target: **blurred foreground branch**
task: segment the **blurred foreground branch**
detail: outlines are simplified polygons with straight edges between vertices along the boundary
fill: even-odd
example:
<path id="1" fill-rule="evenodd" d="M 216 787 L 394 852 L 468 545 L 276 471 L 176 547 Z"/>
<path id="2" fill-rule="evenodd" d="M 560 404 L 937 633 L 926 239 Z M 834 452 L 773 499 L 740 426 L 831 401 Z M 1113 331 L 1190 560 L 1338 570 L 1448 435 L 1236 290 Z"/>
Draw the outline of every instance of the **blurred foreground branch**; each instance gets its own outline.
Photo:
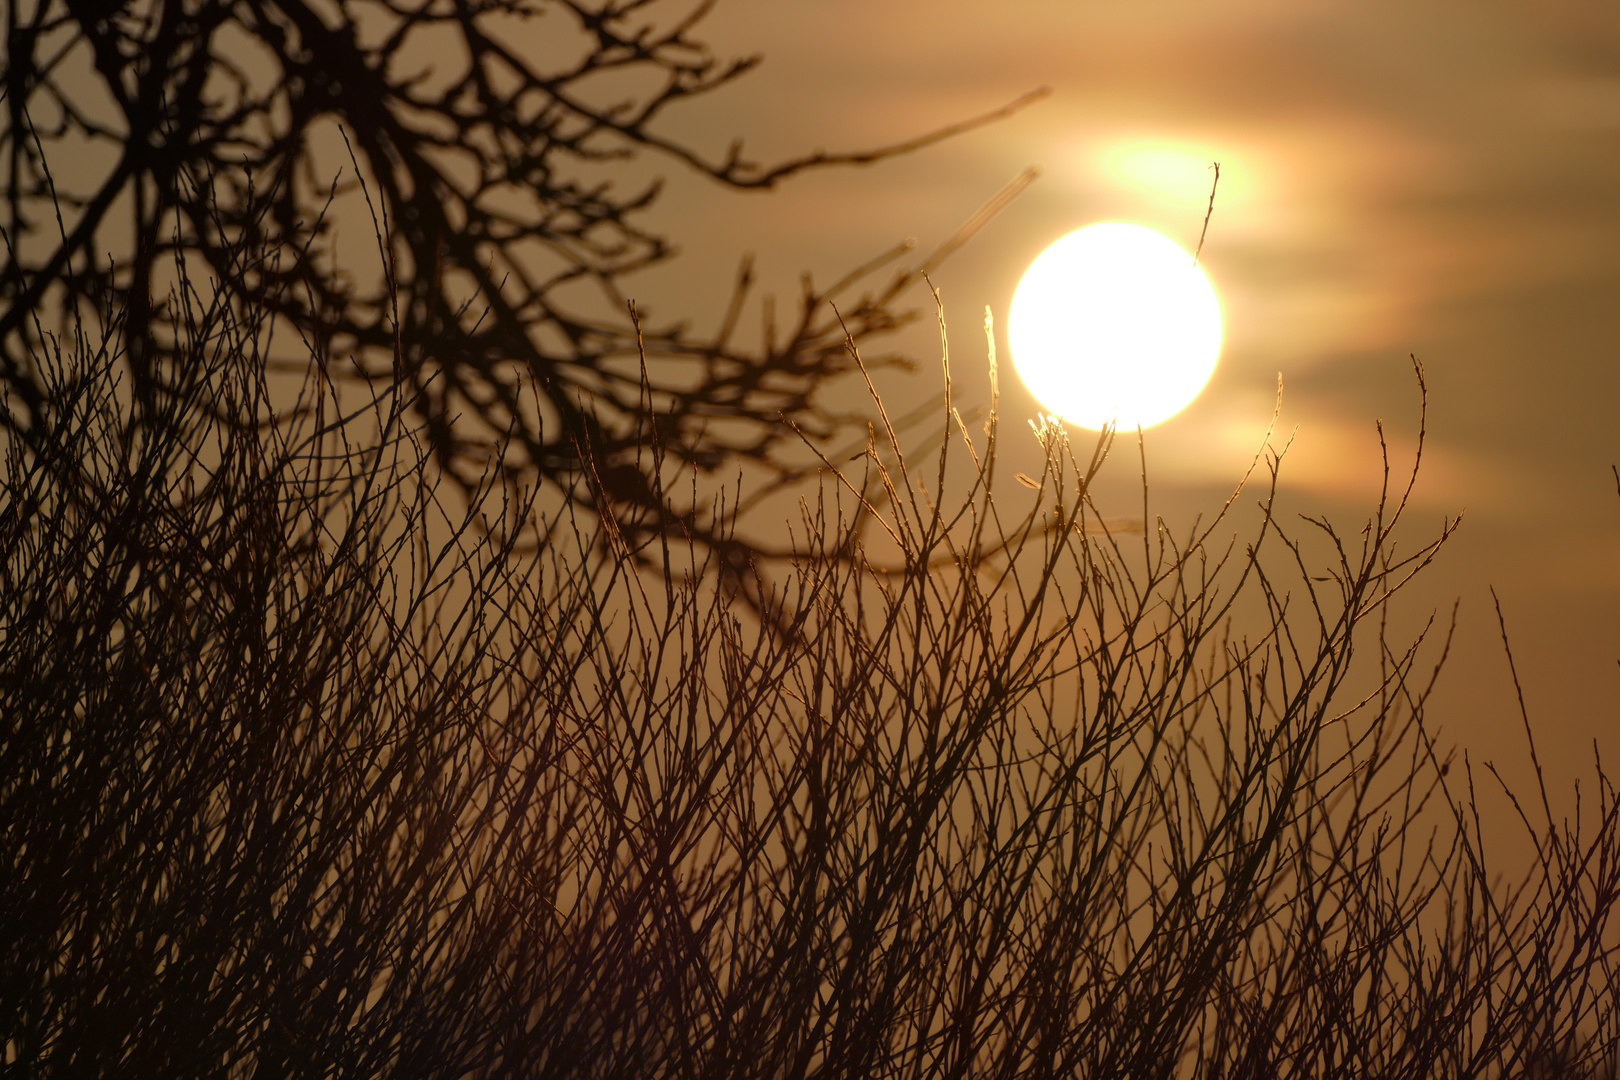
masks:
<path id="1" fill-rule="evenodd" d="M 500 469 L 516 488 L 545 482 L 572 493 L 587 456 L 604 463 L 609 502 L 622 510 L 647 502 L 652 478 L 637 470 L 637 448 L 656 440 L 669 467 L 668 491 L 685 491 L 684 476 L 744 460 L 782 475 L 783 416 L 822 438 L 865 419 L 826 402 L 820 388 L 853 370 L 844 343 L 890 332 L 911 316 L 897 304 L 918 273 L 894 267 L 904 244 L 824 290 L 806 281 L 796 304 L 777 313 L 767 300 L 760 344 L 738 344 L 738 329 L 755 277 L 745 261 L 718 332 L 702 338 L 677 321 L 628 318 L 624 279 L 675 254 L 670 240 L 640 223 L 662 182 L 636 164 L 645 151 L 734 188 L 764 189 L 810 168 L 879 162 L 1010 114 L 1046 91 L 927 135 L 868 152 L 811 154 L 769 166 L 746 157 L 739 142 L 718 160 L 659 132 L 666 110 L 742 77 L 760 58 L 719 62 L 693 34 L 711 6 L 656 0 L 248 0 L 21 0 L 7 6 L 6 113 L 0 131 L 5 247 L 0 273 L 0 376 L 14 395 L 11 423 L 23 432 L 42 422 L 49 389 L 33 358 L 45 346 L 35 322 L 118 309 L 137 423 L 187 380 L 179 317 L 166 298 L 185 256 L 211 268 L 235 305 L 272 315 L 322 357 L 356 357 L 359 367 L 328 366 L 333 377 L 395 382 L 438 463 L 467 493 L 478 490 L 498 444 Z M 357 278 L 336 269 L 338 225 L 369 236 L 368 205 L 383 243 L 383 267 Z M 678 502 L 667 508 L 697 540 L 718 540 L 723 530 L 711 507 Z M 245 278 L 224 273 L 238 245 L 266 251 Z M 728 548 L 740 569 L 749 554 L 732 535 Z"/>

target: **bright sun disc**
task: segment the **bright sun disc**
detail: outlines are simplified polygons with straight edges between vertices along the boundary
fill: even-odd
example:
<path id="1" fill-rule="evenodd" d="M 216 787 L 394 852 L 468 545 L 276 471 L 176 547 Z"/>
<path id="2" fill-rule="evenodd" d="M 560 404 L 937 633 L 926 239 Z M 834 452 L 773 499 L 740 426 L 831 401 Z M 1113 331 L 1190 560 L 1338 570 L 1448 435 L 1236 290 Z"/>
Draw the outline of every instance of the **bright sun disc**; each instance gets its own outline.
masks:
<path id="1" fill-rule="evenodd" d="M 1122 430 L 1151 426 L 1168 418 L 1193 401 L 1213 373 L 1222 340 L 1222 317 L 1213 286 L 1189 253 L 1161 233 L 1133 224 L 1105 223 L 1085 227 L 1053 243 L 1029 266 L 1015 293 L 1009 315 L 1009 340 L 1014 363 L 1026 384 L 1043 405 L 1072 423 L 1097 430 L 1112 422 Z"/>

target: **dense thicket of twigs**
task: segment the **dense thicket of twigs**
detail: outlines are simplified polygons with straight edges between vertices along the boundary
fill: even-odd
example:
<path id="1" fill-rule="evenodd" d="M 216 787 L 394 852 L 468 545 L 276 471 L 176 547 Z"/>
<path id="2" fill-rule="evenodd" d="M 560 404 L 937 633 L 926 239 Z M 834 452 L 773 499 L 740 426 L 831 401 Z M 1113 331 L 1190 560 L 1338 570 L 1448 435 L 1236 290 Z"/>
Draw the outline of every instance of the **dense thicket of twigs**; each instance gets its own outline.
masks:
<path id="1" fill-rule="evenodd" d="M 20 0 L 6 5 L 6 112 L 0 119 L 5 246 L 0 265 L 0 375 L 14 393 L 14 422 L 26 427 L 45 403 L 32 318 L 40 308 L 113 303 L 122 312 L 131 390 L 150 409 L 176 374 L 175 313 L 165 303 L 180 253 L 223 265 L 239 243 L 277 252 L 250 277 L 222 279 L 251 304 L 270 307 L 326 353 L 359 357 L 369 378 L 407 380 L 420 431 L 449 477 L 475 489 L 491 444 L 507 440 L 502 466 L 521 483 L 552 479 L 573 492 L 583 444 L 604 463 L 605 492 L 619 507 L 649 504 L 654 490 L 635 462 L 643 384 L 622 279 L 673 254 L 671 240 L 644 223 L 659 184 L 636 178 L 628 160 L 645 153 L 736 188 L 766 188 L 810 167 L 878 161 L 1007 113 L 1015 105 L 890 148 L 847 154 L 817 153 L 767 167 L 733 150 L 718 160 L 659 132 L 665 111 L 741 77 L 759 58 L 720 63 L 694 34 L 713 0 Z M 907 317 L 898 304 L 921 266 L 867 285 L 905 251 L 902 246 L 829 287 L 812 286 L 777 319 L 767 307 L 762 345 L 737 340 L 752 275 L 745 264 L 717 334 L 704 338 L 667 319 L 639 328 L 668 460 L 705 473 L 729 458 L 791 473 L 780 452 L 784 415 L 812 433 L 832 434 L 859 417 L 831 406 L 818 389 L 850 368 L 843 339 L 888 332 Z M 329 200 L 362 184 L 390 246 L 392 280 L 359 280 L 336 271 Z M 720 528 L 704 509 L 675 498 L 650 523 L 718 541 Z M 354 235 L 371 235 L 363 210 L 341 224 Z"/>
<path id="2" fill-rule="evenodd" d="M 729 611 L 698 546 L 667 551 L 664 576 L 631 572 L 615 516 L 571 515 L 578 499 L 481 508 L 497 515 L 548 513 L 553 543 L 521 554 L 437 498 L 430 441 L 399 393 L 355 399 L 312 377 L 297 423 L 253 425 L 218 418 L 265 417 L 264 315 L 182 283 L 174 303 L 183 362 L 157 422 L 131 430 L 122 337 L 45 339 L 34 439 L 7 441 L 0 519 L 0 1033 L 8 1073 L 27 1076 L 1310 1077 L 1613 1076 L 1619 1035 L 1608 916 L 1620 885 L 1620 802 L 1602 774 L 1579 823 L 1526 814 L 1540 857 L 1520 888 L 1503 886 L 1472 808 L 1474 777 L 1428 739 L 1420 648 L 1384 640 L 1380 614 L 1445 536 L 1398 557 L 1391 542 L 1405 504 L 1398 485 L 1359 534 L 1308 521 L 1293 536 L 1266 495 L 1243 540 L 1234 509 L 1179 540 L 1160 528 L 1125 542 L 1103 529 L 1085 493 L 1107 446 L 1080 456 L 1051 428 L 1039 493 L 997 479 L 994 420 L 922 471 L 879 444 L 805 502 L 799 544 L 845 558 L 801 558 L 774 594 L 771 633 Z M 971 486 L 948 491 L 945 455 L 972 453 Z"/>

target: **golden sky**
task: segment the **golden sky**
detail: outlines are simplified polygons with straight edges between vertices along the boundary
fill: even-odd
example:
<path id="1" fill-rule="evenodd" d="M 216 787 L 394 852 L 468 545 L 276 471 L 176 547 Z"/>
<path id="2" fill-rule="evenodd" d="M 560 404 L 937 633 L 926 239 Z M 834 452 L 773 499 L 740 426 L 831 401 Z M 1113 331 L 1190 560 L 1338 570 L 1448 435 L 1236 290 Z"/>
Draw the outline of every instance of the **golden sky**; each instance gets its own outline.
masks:
<path id="1" fill-rule="evenodd" d="M 1462 628 L 1438 715 L 1474 755 L 1509 763 L 1523 758 L 1488 590 L 1500 593 L 1548 764 L 1571 778 L 1620 713 L 1620 501 L 1610 469 L 1620 458 L 1620 10 L 1594 3 L 1109 0 L 884 0 L 733 0 L 718 7 L 703 33 L 721 55 L 764 53 L 764 66 L 734 86 L 669 116 L 666 129 L 720 154 L 735 135 L 762 159 L 888 143 L 987 110 L 1044 84 L 1053 95 L 1010 120 L 877 167 L 802 175 L 771 195 L 731 194 L 662 166 L 673 186 L 653 215 L 684 253 L 631 288 L 656 312 L 717 318 L 736 259 L 756 251 L 766 284 L 790 296 L 803 268 L 826 282 L 902 238 L 937 244 L 1023 167 L 1040 166 L 1043 178 L 939 272 L 958 370 L 981 367 L 983 306 L 1003 318 L 1022 269 L 1052 240 L 1095 220 L 1137 220 L 1194 246 L 1208 194 L 1210 160 L 1222 162 L 1221 183 L 1203 261 L 1225 304 L 1228 339 L 1211 385 L 1186 412 L 1147 433 L 1147 455 L 1158 508 L 1168 517 L 1215 509 L 1260 442 L 1283 377 L 1282 437 L 1295 434 L 1282 474 L 1295 508 L 1326 513 L 1353 533 L 1378 487 L 1376 419 L 1383 419 L 1396 455 L 1410 454 L 1419 403 L 1408 356 L 1416 353 L 1429 374 L 1431 439 L 1417 496 L 1421 530 L 1466 509 L 1465 525 L 1408 609 L 1420 615 L 1461 600 Z M 920 359 L 936 355 L 933 330 L 920 326 L 904 343 Z M 1014 421 L 1037 405 L 1016 385 L 1003 400 Z M 1114 463 L 1118 478 L 1136 483 L 1134 459 Z"/>

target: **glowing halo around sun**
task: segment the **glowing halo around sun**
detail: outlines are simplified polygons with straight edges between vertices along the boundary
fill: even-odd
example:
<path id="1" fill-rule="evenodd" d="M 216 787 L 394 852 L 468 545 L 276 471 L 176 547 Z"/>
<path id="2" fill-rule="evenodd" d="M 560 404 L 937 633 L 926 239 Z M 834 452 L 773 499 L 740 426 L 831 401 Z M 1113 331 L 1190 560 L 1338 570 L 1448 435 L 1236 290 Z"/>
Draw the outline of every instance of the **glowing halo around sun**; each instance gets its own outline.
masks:
<path id="1" fill-rule="evenodd" d="M 1045 407 L 1071 423 L 1098 430 L 1111 423 L 1123 430 L 1152 426 L 1177 413 L 1198 395 L 1214 371 L 1222 340 L 1222 313 L 1212 284 L 1190 254 L 1160 232 L 1130 223 L 1105 223 L 1085 227 L 1054 242 L 1029 267 L 1015 292 L 1009 315 L 1009 342 L 1014 364 L 1029 389 Z"/>

